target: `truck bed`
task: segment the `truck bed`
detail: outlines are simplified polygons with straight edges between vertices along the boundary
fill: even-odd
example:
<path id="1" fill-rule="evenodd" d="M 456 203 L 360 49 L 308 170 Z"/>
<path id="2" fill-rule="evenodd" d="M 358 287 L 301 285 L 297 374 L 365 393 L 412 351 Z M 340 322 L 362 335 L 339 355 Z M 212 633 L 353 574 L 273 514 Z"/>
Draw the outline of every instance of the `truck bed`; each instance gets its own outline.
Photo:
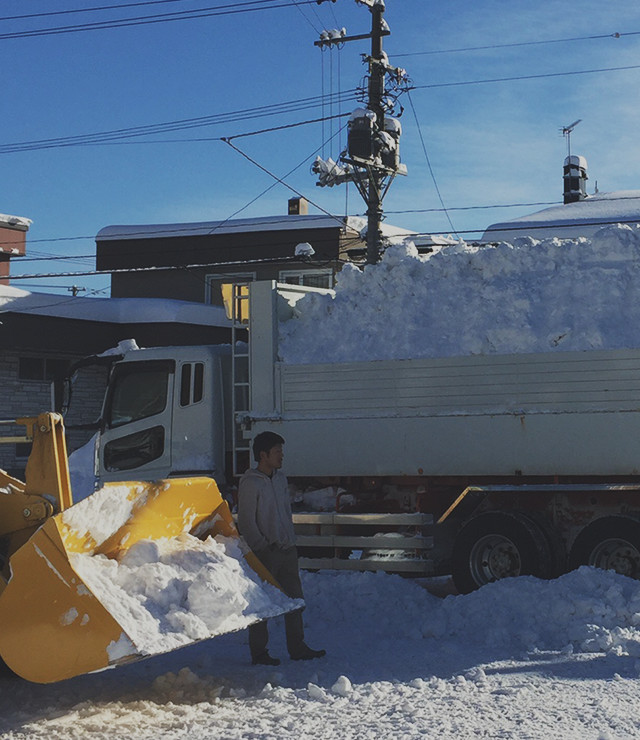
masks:
<path id="1" fill-rule="evenodd" d="M 307 365 L 290 365 L 277 362 L 277 326 L 287 316 L 282 307 L 283 286 L 273 285 L 273 291 L 256 291 L 251 311 L 251 434 L 272 428 L 286 439 L 287 473 L 291 476 L 555 476 L 635 476 L 640 469 L 640 349 L 601 350 L 508 355 L 491 355 Z"/>
<path id="2" fill-rule="evenodd" d="M 281 417 L 281 431 L 287 442 L 289 475 L 324 475 L 331 469 L 334 475 L 419 475 L 436 476 L 635 475 L 640 465 L 640 350 L 618 350 L 502 356 L 485 356 L 298 366 L 278 364 L 275 368 L 276 408 Z M 315 450 L 312 463 L 306 453 L 310 444 Z M 298 440 L 304 440 L 304 449 L 298 449 Z"/>

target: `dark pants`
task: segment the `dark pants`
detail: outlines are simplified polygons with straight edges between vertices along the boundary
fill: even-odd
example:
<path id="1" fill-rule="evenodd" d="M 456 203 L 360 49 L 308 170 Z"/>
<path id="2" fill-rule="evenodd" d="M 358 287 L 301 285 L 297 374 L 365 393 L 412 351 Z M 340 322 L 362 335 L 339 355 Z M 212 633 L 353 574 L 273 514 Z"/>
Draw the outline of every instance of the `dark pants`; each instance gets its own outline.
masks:
<path id="1" fill-rule="evenodd" d="M 265 549 L 255 552 L 256 556 L 271 573 L 282 588 L 285 594 L 291 598 L 304 598 L 299 574 L 297 552 L 295 546 L 284 549 L 271 546 Z M 304 647 L 304 632 L 302 614 L 302 609 L 284 614 L 287 647 L 290 657 L 301 653 Z M 268 630 L 267 619 L 249 626 L 249 645 L 252 658 L 256 658 L 267 650 L 268 638 Z"/>

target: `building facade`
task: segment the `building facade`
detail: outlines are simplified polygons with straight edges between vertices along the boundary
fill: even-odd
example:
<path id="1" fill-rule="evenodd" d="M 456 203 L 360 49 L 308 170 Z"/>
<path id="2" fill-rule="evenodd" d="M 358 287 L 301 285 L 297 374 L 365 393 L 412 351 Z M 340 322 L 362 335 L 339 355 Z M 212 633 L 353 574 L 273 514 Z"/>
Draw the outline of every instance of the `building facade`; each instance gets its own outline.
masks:
<path id="1" fill-rule="evenodd" d="M 367 223 L 364 218 L 301 214 L 299 206 L 292 215 L 210 222 L 149 225 L 108 226 L 100 231 L 96 238 L 96 269 L 112 271 L 111 297 L 164 297 L 222 305 L 220 286 L 224 282 L 274 279 L 280 282 L 327 288 L 333 287 L 335 276 L 346 262 L 362 264 L 367 248 L 361 234 Z M 397 236 L 412 234 L 407 230 L 384 226 L 384 234 Z"/>

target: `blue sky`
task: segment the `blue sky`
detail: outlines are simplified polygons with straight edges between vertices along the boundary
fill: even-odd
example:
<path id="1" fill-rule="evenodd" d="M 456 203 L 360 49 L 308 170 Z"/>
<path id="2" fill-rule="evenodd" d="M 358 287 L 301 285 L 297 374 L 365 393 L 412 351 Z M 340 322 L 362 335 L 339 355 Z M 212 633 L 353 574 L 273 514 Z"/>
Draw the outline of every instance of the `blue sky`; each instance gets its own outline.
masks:
<path id="1" fill-rule="evenodd" d="M 36 18 L 0 20 L 0 61 L 3 71 L 3 110 L 0 145 L 4 176 L 0 185 L 0 212 L 32 218 L 27 257 L 76 257 L 72 260 L 16 261 L 14 274 L 90 270 L 95 247 L 94 234 L 106 225 L 225 219 L 243 208 L 273 183 L 270 177 L 217 138 L 353 110 L 355 102 L 150 136 L 126 144 L 54 148 L 6 153 L 3 145 L 106 131 L 214 115 L 347 91 L 359 84 L 365 72 L 359 56 L 369 48 L 366 41 L 351 42 L 339 50 L 321 52 L 314 44 L 321 29 L 345 26 L 349 35 L 369 32 L 370 10 L 352 0 L 319 5 L 273 0 L 271 9 L 107 30 L 3 39 L 3 34 L 118 18 L 236 5 L 222 0 L 174 0 L 160 4 Z M 454 227 L 461 233 L 538 209 L 533 207 L 457 210 L 471 207 L 560 201 L 565 144 L 560 127 L 582 118 L 572 137 L 572 152 L 588 157 L 591 193 L 597 180 L 600 191 L 640 188 L 638 132 L 640 69 L 569 75 L 559 73 L 640 65 L 640 5 L 634 0 L 595 2 L 476 0 L 387 0 L 385 17 L 393 34 L 383 42 L 392 62 L 407 69 L 415 89 L 410 95 L 437 185 Z M 278 177 L 300 166 L 286 181 L 322 208 L 337 213 L 362 214 L 363 204 L 354 188 L 320 189 L 309 171 L 313 154 L 338 125 L 309 125 L 237 139 L 236 145 Z M 405 99 L 401 153 L 410 175 L 396 180 L 385 201 L 388 222 L 423 232 L 451 231 L 433 183 L 410 102 Z M 119 0 L 2 0 L 0 17 L 124 4 Z M 14 286 L 63 293 L 74 283 L 95 292 L 108 290 L 109 278 L 101 276 L 15 281 Z M 290 191 L 279 184 L 238 214 L 243 217 L 285 214 Z M 476 81 L 552 74 L 557 76 L 482 83 Z M 445 51 L 480 46 L 494 48 L 471 51 Z M 324 154 L 338 155 L 337 140 Z M 551 43 L 529 43 L 571 38 L 580 40 Z"/>

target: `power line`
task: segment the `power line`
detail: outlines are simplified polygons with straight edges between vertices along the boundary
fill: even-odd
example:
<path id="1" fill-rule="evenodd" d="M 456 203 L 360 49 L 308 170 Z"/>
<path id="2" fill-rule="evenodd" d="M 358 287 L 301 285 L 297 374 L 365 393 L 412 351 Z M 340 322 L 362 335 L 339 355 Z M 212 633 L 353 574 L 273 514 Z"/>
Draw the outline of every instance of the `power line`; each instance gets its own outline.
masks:
<path id="1" fill-rule="evenodd" d="M 293 255 L 289 257 L 280 257 L 219 262 L 215 261 L 200 262 L 183 265 L 167 265 L 121 268 L 114 268 L 102 270 L 92 270 L 51 273 L 39 273 L 20 275 L 11 275 L 7 278 L 12 281 L 17 280 L 108 275 L 159 271 L 163 272 L 180 270 L 187 271 L 211 267 L 233 267 L 257 264 L 292 262 L 301 262 L 300 257 Z M 577 226 L 588 227 L 601 227 L 620 223 L 625 224 L 635 224 L 640 223 L 640 217 L 636 219 L 618 219 L 603 221 L 588 221 L 578 224 L 551 224 L 527 225 L 517 224 L 501 226 L 500 231 L 532 231 L 553 229 L 559 233 L 563 229 L 573 228 Z M 415 232 L 405 235 L 409 239 L 422 236 L 446 235 L 450 232 L 431 230 L 427 232 Z M 474 234 L 486 232 L 486 227 L 474 229 L 458 230 L 457 234 Z"/>
<path id="2" fill-rule="evenodd" d="M 39 262 L 62 261 L 73 261 L 82 262 L 90 259 L 95 261 L 95 254 L 91 255 L 71 255 L 67 256 L 57 255 L 46 256 L 28 257 L 20 257 L 20 265 L 29 262 Z"/>
<path id="3" fill-rule="evenodd" d="M 303 159 L 300 163 L 287 172 L 282 178 L 279 178 L 258 165 L 262 169 L 276 180 L 275 182 L 252 199 L 241 208 L 237 210 L 224 220 L 215 224 L 215 225 L 208 233 L 209 235 L 214 233 L 221 228 L 228 222 L 263 196 L 279 183 L 286 185 L 284 179 L 292 174 L 320 151 L 324 147 L 326 142 L 323 142 L 320 146 Z M 72 257 L 67 257 L 59 256 L 52 259 L 66 259 L 70 261 L 79 261 L 79 257 L 76 255 Z M 30 259 L 26 257 L 25 261 L 41 261 L 51 259 L 45 256 Z M 228 142 L 232 148 L 244 155 L 238 148 Z M 290 222 L 290 217 L 288 216 L 283 219 L 282 223 Z M 331 139 L 339 135 L 341 130 L 333 134 L 330 138 Z M 184 227 L 183 231 L 190 231 L 192 227 Z M 161 254 L 163 250 L 156 250 L 156 255 Z M 94 255 L 86 255 L 87 258 L 93 259 Z M 174 250 L 165 250 L 165 253 L 170 253 Z M 344 223 L 339 219 L 341 227 Z M 255 165 L 255 162 L 249 158 Z M 144 231 L 146 236 L 147 230 Z M 86 257 L 82 256 L 82 260 Z"/>
<path id="4" fill-rule="evenodd" d="M 8 152 L 2 152 L 0 144 L 0 155 L 45 149 L 90 146 L 130 146 L 168 144 L 214 142 L 220 142 L 226 139 L 231 140 L 271 133 L 336 119 L 344 118 L 352 114 L 346 112 L 286 124 L 225 136 L 196 137 L 163 139 L 141 140 L 129 141 L 125 139 L 119 140 L 92 141 L 34 147 L 29 147 Z"/>
<path id="5" fill-rule="evenodd" d="M 25 275 L 10 275 L 7 280 L 14 280 L 69 277 L 92 276 L 157 271 L 191 270 L 196 269 L 218 266 L 228 267 L 266 263 L 297 262 L 301 261 L 300 257 L 293 255 L 289 257 L 281 257 L 231 261 L 232 262 L 203 262 L 184 265 L 156 266 L 149 266 L 129 268 L 115 268 L 103 270 L 93 270 L 56 273 L 40 273 Z"/>
<path id="6" fill-rule="evenodd" d="M 72 303 L 76 300 L 77 296 L 75 295 L 65 300 L 60 300 L 53 303 L 43 304 L 26 308 L 19 309 L 19 313 L 24 314 L 33 313 L 46 308 L 56 308 Z M 95 289 L 88 292 L 86 297 L 102 292 L 107 289 Z M 0 310 L 0 314 L 9 313 L 13 313 L 11 307 Z M 66 286 L 58 286 L 61 287 L 68 287 Z"/>
<path id="7" fill-rule="evenodd" d="M 450 206 L 446 208 L 407 209 L 387 210 L 384 212 L 389 215 L 398 215 L 440 213 L 451 211 L 459 212 L 464 211 L 505 209 L 512 208 L 520 208 L 545 207 L 562 205 L 562 201 L 545 201 L 485 204 L 462 206 Z M 31 257 L 17 257 L 20 264 L 33 261 L 55 261 L 95 259 L 95 254 L 84 254 L 82 255 L 59 255 Z M 28 240 L 28 246 L 38 243 L 50 243 L 85 240 L 96 241 L 96 234 L 91 235 L 41 238 Z M 110 240 L 141 237 L 154 238 L 154 233 L 147 227 L 144 231 L 136 232 L 127 231 L 119 235 L 110 234 Z M 178 237 L 183 234 L 193 232 L 194 225 L 184 224 L 179 228 L 172 229 L 170 236 Z M 629 200 L 639 200 L 640 196 L 607 197 L 607 202 L 615 202 Z M 283 216 L 278 221 L 270 220 L 271 225 L 291 223 L 291 216 Z M 158 225 L 157 238 L 168 233 L 166 226 Z M 481 228 L 469 230 L 473 232 L 484 231 L 486 226 Z M 299 165 L 284 176 L 285 178 L 302 165 Z M 354 214 L 358 217 L 365 218 L 367 214 Z M 0 247 L 5 245 L 0 241 Z M 224 219 L 225 223 L 230 219 Z M 305 161 L 310 158 L 306 156 Z"/>
<path id="8" fill-rule="evenodd" d="M 620 32 L 594 35 L 532 41 L 504 43 L 491 44 L 479 46 L 461 47 L 445 49 L 428 50 L 417 52 L 406 52 L 390 55 L 394 57 L 409 57 L 427 55 L 467 52 L 539 45 L 563 43 L 590 40 L 617 39 L 628 36 L 640 35 L 640 31 L 619 33 Z"/>
<path id="9" fill-rule="evenodd" d="M 548 73 L 532 75 L 524 75 L 509 77 L 482 79 L 453 82 L 435 83 L 414 86 L 410 89 L 416 90 L 473 85 L 539 79 L 609 72 L 634 70 L 640 69 L 640 65 L 629 65 L 627 66 L 600 68 L 563 72 Z"/>
<path id="10" fill-rule="evenodd" d="M 0 17 L 0 21 L 28 19 L 64 15 L 110 10 L 114 9 L 118 10 L 126 8 L 181 2 L 190 1 L 192 0 L 145 0 L 141 2 L 126 3 L 114 5 L 98 6 L 86 8 L 73 9 L 43 12 Z"/>
<path id="11" fill-rule="evenodd" d="M 208 233 L 211 234 L 224 226 L 228 222 L 236 216 L 254 203 L 275 187 L 279 183 L 286 185 L 284 178 L 288 177 L 301 167 L 310 159 L 318 153 L 324 147 L 326 142 L 323 141 L 321 145 L 309 155 L 302 160 L 299 164 L 294 167 L 281 178 L 269 173 L 276 181 L 248 202 L 241 208 L 232 213 L 229 217 L 217 225 Z M 246 156 L 232 144 L 230 139 L 225 142 L 237 151 Z M 330 139 L 337 135 L 336 132 Z M 268 171 L 261 167 L 266 173 Z M 254 161 L 249 158 L 252 162 Z"/>
<path id="12" fill-rule="evenodd" d="M 406 214 L 442 212 L 446 210 L 451 211 L 458 211 L 481 210 L 506 208 L 523 207 L 552 206 L 561 204 L 561 201 L 553 201 L 549 202 L 538 202 L 524 203 L 502 204 L 479 205 L 442 208 L 418 209 L 392 210 L 387 210 L 386 213 L 391 214 Z M 628 197 L 613 198 L 607 199 L 612 201 L 619 200 L 635 199 L 640 196 L 626 196 Z"/>
<path id="13" fill-rule="evenodd" d="M 579 234 L 567 237 L 561 237 L 562 230 L 586 227 L 602 227 L 623 224 L 629 225 L 640 224 L 640 214 L 637 218 L 625 218 L 601 220 L 597 219 L 578 222 L 564 223 L 552 222 L 548 223 L 516 222 L 508 222 L 495 224 L 494 233 L 513 232 L 527 232 L 526 236 L 531 232 L 548 230 L 553 230 L 559 238 L 567 238 L 571 239 L 578 238 Z M 427 232 L 418 232 L 408 235 L 409 239 L 413 236 L 447 235 L 449 231 L 439 231 L 431 230 Z M 457 234 L 474 234 L 487 232 L 489 227 L 485 226 L 480 228 L 459 230 Z M 492 243 L 505 240 L 496 238 Z M 491 237 L 491 232 L 486 235 Z"/>
<path id="14" fill-rule="evenodd" d="M 426 147 L 426 146 L 417 114 L 410 92 L 408 90 L 407 95 L 417 128 L 423 151 L 430 174 L 439 200 L 450 226 L 454 233 L 457 233 L 443 200 L 431 163 Z"/>
<path id="15" fill-rule="evenodd" d="M 19 31 L 0 34 L 0 40 L 27 38 L 119 28 L 162 23 L 183 20 L 188 20 L 246 13 L 283 8 L 290 8 L 290 2 L 271 0 L 252 0 L 223 6 L 212 6 L 196 10 L 184 11 L 127 18 L 48 28 Z M 298 0 L 299 4 L 310 5 L 316 0 Z"/>
<path id="16" fill-rule="evenodd" d="M 285 102 L 281 103 L 208 116 L 166 122 L 86 134 L 29 141 L 0 145 L 0 154 L 17 153 L 44 149 L 86 145 L 122 144 L 141 143 L 149 144 L 217 141 L 261 134 L 342 117 L 348 114 L 343 113 L 229 136 L 200 138 L 141 141 L 132 142 L 126 140 L 145 136 L 241 121 L 284 114 L 321 106 L 328 99 L 335 103 L 346 102 L 357 99 L 358 89 L 351 89 L 346 91 Z M 640 65 L 629 65 L 624 66 L 518 76 L 415 85 L 408 90 L 418 90 L 539 79 L 640 69 Z"/>
<path id="17" fill-rule="evenodd" d="M 243 157 L 281 184 L 300 197 L 305 197 L 305 196 L 269 170 L 233 144 L 230 139 L 224 138 L 222 140 Z M 342 224 L 342 219 L 332 214 L 309 198 L 305 199 L 326 215 L 330 216 L 338 221 Z"/>
<path id="18" fill-rule="evenodd" d="M 18 153 L 52 148 L 113 143 L 119 144 L 130 143 L 128 139 L 227 123 L 285 114 L 318 107 L 322 104 L 322 96 L 317 96 L 287 102 L 226 113 L 155 124 L 150 124 L 87 134 L 36 140 L 0 145 L 0 154 Z M 240 136 L 250 136 L 328 120 L 329 117 L 323 117 L 267 128 L 252 132 L 232 135 L 226 138 L 236 138 Z M 349 90 L 334 96 L 336 103 L 343 103 L 356 98 L 356 90 Z M 222 136 L 209 138 L 187 139 L 181 141 L 206 141 L 221 140 Z M 134 143 L 172 143 L 182 140 L 175 139 Z M 341 113 L 333 117 L 342 117 L 349 114 Z"/>
<path id="19" fill-rule="evenodd" d="M 158 265 L 98 270 L 91 270 L 10 275 L 8 280 L 19 280 L 72 277 L 106 275 L 158 271 L 170 271 L 181 270 L 186 271 L 217 266 L 233 267 L 243 265 L 273 262 L 300 262 L 300 258 L 294 255 L 290 257 L 281 257 L 247 260 L 238 260 L 227 262 L 210 261 L 193 263 L 182 265 Z M 578 224 L 574 222 L 565 224 L 559 223 L 541 223 L 537 224 L 512 222 L 500 225 L 500 232 L 532 232 L 552 229 L 559 234 L 565 229 L 573 229 L 577 227 L 601 227 L 618 224 L 639 224 L 640 217 L 632 219 L 587 220 Z M 422 232 L 413 232 L 405 235 L 409 239 L 421 236 L 448 235 L 448 231 L 429 230 Z M 459 234 L 475 234 L 487 232 L 487 226 L 456 231 Z M 155 256 L 176 252 L 172 249 L 165 249 L 156 251 Z M 359 242 L 359 237 L 353 235 L 352 239 L 354 243 Z M 253 244 L 254 247 L 267 246 L 267 241 L 262 244 Z M 335 219 L 343 225 L 341 218 L 336 216 Z M 282 217 L 285 222 L 287 217 Z"/>
<path id="20" fill-rule="evenodd" d="M 314 24 L 312 20 L 308 17 L 302 8 L 300 4 L 299 0 L 290 0 L 303 17 L 307 23 L 311 26 L 315 33 L 319 35 L 321 31 L 321 27 L 319 28 Z M 322 22 L 314 8 L 313 10 L 316 16 L 319 21 Z"/>

